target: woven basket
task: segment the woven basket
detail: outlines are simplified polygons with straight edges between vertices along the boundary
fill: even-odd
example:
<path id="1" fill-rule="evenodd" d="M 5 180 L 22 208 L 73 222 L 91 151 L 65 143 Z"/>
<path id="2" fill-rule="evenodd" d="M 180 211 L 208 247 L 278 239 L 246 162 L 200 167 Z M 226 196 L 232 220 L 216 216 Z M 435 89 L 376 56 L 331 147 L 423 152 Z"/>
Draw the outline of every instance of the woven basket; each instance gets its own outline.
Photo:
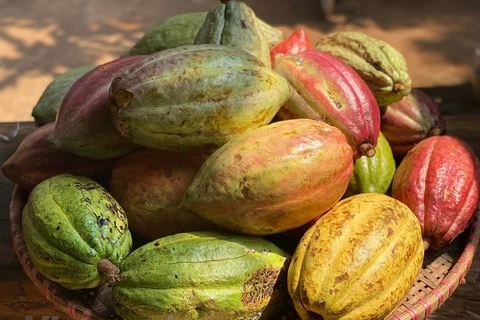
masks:
<path id="1" fill-rule="evenodd" d="M 419 274 L 416 282 L 412 287 L 406 298 L 393 314 L 390 320 L 404 320 L 408 319 L 421 320 L 427 317 L 444 303 L 453 293 L 459 284 L 463 283 L 465 276 L 468 272 L 479 246 L 480 234 L 480 208 L 475 213 L 473 222 L 470 230 L 459 237 L 450 245 L 440 250 L 428 250 L 425 256 L 423 268 Z M 29 195 L 16 186 L 13 192 L 10 207 L 10 222 L 14 249 L 19 260 L 30 279 L 46 298 L 52 302 L 56 308 L 69 315 L 72 319 L 83 320 L 93 320 L 122 319 L 113 310 L 111 299 L 111 289 L 107 284 L 95 289 L 74 291 L 68 290 L 48 280 L 40 274 L 33 264 L 31 260 L 25 244 L 22 231 L 21 213 Z M 282 320 L 292 320 L 297 319 L 294 310 L 282 310 Z"/>

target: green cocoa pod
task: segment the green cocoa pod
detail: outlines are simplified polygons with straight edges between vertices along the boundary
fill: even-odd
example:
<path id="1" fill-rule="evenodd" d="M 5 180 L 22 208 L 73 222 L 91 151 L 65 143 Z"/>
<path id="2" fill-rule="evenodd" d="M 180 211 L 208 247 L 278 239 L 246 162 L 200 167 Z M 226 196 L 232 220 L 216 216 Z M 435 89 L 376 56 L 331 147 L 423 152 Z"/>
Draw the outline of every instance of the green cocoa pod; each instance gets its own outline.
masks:
<path id="1" fill-rule="evenodd" d="M 274 27 L 263 20 L 257 17 L 258 25 L 258 26 L 263 33 L 265 37 L 270 48 L 271 48 L 277 44 L 285 39 L 284 35 L 282 31 Z"/>
<path id="2" fill-rule="evenodd" d="M 121 272 L 119 276 L 121 280 L 113 285 L 112 295 L 115 311 L 126 320 L 163 320 L 172 319 L 181 320 L 222 319 L 226 320 L 255 319 L 267 319 L 286 299 L 286 273 L 290 260 L 289 254 L 263 238 L 223 232 L 202 232 L 180 233 L 153 241 L 135 250 L 119 265 Z"/>
<path id="3" fill-rule="evenodd" d="M 192 13 L 181 14 L 165 19 L 147 31 L 144 35 L 124 56 L 137 55 L 148 55 L 160 51 L 181 46 L 193 44 L 195 38 L 207 15 L 207 12 L 190 12 Z"/>
<path id="4" fill-rule="evenodd" d="M 82 66 L 80 67 L 71 69 L 63 74 L 58 76 L 50 83 L 42 94 L 37 103 L 34 107 L 31 114 L 34 118 L 35 122 L 38 126 L 42 126 L 48 123 L 55 122 L 57 113 L 63 99 L 71 86 L 82 76 L 95 67 L 96 66 Z"/>
<path id="5" fill-rule="evenodd" d="M 62 174 L 43 181 L 32 190 L 22 214 L 23 233 L 28 250 L 33 263 L 40 273 L 50 280 L 58 283 L 64 287 L 72 290 L 95 287 L 116 277 L 118 270 L 114 264 L 119 263 L 129 254 L 132 246 L 132 241 L 125 214 L 123 210 L 116 201 L 101 185 L 85 177 Z"/>
<path id="6" fill-rule="evenodd" d="M 391 147 L 383 134 L 380 132 L 377 144 L 375 148 L 376 152 L 373 157 L 361 157 L 355 161 L 354 170 L 344 197 L 348 197 L 356 194 L 365 193 L 380 193 L 385 194 L 389 189 L 395 172 L 396 166 Z"/>
<path id="7" fill-rule="evenodd" d="M 258 21 L 253 10 L 244 3 L 239 1 L 232 0 L 225 3 L 221 3 L 208 12 L 207 16 L 194 41 L 194 44 L 215 44 L 229 46 L 247 51 L 256 57 L 268 66 L 271 66 L 269 45 L 262 31 L 258 25 Z"/>
<path id="8" fill-rule="evenodd" d="M 407 71 L 406 61 L 400 52 L 384 41 L 372 37 L 360 32 L 346 31 L 340 31 L 321 39 L 314 48 L 329 53 L 339 58 L 351 66 L 362 78 L 367 84 L 372 91 L 377 101 L 379 106 L 387 106 L 395 102 L 399 101 L 411 91 L 411 80 Z"/>
<path id="9" fill-rule="evenodd" d="M 162 51 L 148 56 L 145 60 L 134 65 L 125 73 L 113 81 L 110 90 L 110 104 L 115 126 L 126 139 L 149 148 L 169 150 L 214 150 L 228 141 L 248 130 L 268 124 L 290 94 L 287 82 L 270 68 L 250 54 L 242 50 L 220 45 L 208 44 L 185 46 Z"/>

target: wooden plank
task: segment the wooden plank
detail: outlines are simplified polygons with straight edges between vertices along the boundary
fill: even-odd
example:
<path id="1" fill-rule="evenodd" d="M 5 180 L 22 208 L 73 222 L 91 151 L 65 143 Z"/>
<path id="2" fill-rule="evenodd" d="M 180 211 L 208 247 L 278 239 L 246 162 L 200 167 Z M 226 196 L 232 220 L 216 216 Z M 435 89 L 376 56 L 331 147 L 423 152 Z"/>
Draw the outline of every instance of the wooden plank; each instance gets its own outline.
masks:
<path id="1" fill-rule="evenodd" d="M 35 320 L 40 320 L 45 316 L 57 316 L 59 320 L 66 320 L 70 318 L 58 310 L 48 301 L 44 297 L 40 292 L 33 284 L 22 269 L 16 270 L 3 270 L 0 273 L 0 285 L 2 289 L 0 292 L 0 320 L 25 320 L 25 316 L 31 316 Z"/>

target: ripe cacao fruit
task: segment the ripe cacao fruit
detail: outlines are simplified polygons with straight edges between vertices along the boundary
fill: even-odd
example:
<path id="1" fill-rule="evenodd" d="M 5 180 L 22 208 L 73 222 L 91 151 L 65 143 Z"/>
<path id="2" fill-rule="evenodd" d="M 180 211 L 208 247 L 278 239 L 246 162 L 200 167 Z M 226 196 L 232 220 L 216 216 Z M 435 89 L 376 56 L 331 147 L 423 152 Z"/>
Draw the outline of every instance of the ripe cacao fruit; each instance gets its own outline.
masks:
<path id="1" fill-rule="evenodd" d="M 253 10 L 243 2 L 234 0 L 223 1 L 208 12 L 206 18 L 197 35 L 193 43 L 196 44 L 213 44 L 229 46 L 235 48 L 246 51 L 256 57 L 267 66 L 270 66 L 269 45 L 262 31 L 259 27 L 257 18 Z"/>
<path id="2" fill-rule="evenodd" d="M 102 184 L 107 183 L 114 164 L 114 160 L 94 160 L 81 157 L 71 153 L 60 151 L 55 151 L 48 147 L 47 140 L 48 136 L 53 132 L 56 123 L 48 123 L 29 134 L 21 143 L 13 155 L 3 163 L 2 168 L 4 175 L 24 189 L 30 191 L 39 183 L 53 176 L 64 173 L 86 176 Z"/>
<path id="3" fill-rule="evenodd" d="M 121 272 L 119 276 L 122 280 L 114 284 L 112 292 L 115 311 L 126 320 L 153 319 L 163 320 L 172 319 L 267 319 L 284 301 L 288 295 L 285 290 L 287 269 L 290 261 L 290 256 L 272 243 L 259 237 L 244 236 L 223 232 L 192 232 L 172 235 L 149 243 L 135 250 L 120 265 Z"/>
<path id="4" fill-rule="evenodd" d="M 305 233 L 295 251 L 288 272 L 288 289 L 301 320 L 320 319 L 330 320 L 337 319 L 347 320 L 368 319 L 389 319 L 389 316 L 403 300 L 415 282 L 422 265 L 424 253 L 420 226 L 415 216 L 407 206 L 384 194 L 370 193 L 356 195 L 340 201 L 328 212 L 317 220 L 313 226 Z"/>
<path id="5" fill-rule="evenodd" d="M 187 208 L 181 205 L 182 198 L 187 188 L 208 156 L 200 153 L 184 153 L 180 158 L 177 153 L 150 149 L 141 149 L 128 154 L 117 161 L 112 173 L 109 190 L 112 195 L 120 204 L 126 213 L 130 229 L 144 237 L 151 240 L 182 232 L 219 229 L 215 225 L 197 215 Z"/>
<path id="6" fill-rule="evenodd" d="M 411 80 L 409 76 L 405 59 L 400 52 L 387 43 L 379 39 L 372 37 L 361 32 L 345 31 L 340 31 L 323 38 L 316 44 L 315 49 L 332 54 L 342 60 L 353 68 L 367 84 L 373 93 L 377 101 L 379 106 L 386 106 L 399 101 L 411 91 Z"/>
<path id="7" fill-rule="evenodd" d="M 55 128 L 53 132 L 47 140 L 51 148 L 74 153 L 85 158 L 96 159 L 107 159 L 119 157 L 132 151 L 138 147 L 120 135 L 113 124 L 108 102 L 110 84 L 114 78 L 121 74 L 132 64 L 145 58 L 147 56 L 132 56 L 117 59 L 97 67 L 80 78 L 70 88 L 62 102 L 59 110 Z"/>
<path id="8" fill-rule="evenodd" d="M 280 55 L 275 58 L 274 70 L 286 79 L 297 93 L 292 93 L 292 98 L 285 103 L 282 108 L 287 110 L 284 114 L 291 114 L 299 116 L 308 116 L 312 114 L 319 114 L 311 119 L 322 119 L 326 122 L 340 129 L 345 135 L 353 150 L 355 160 L 363 155 L 370 157 L 374 155 L 380 128 L 380 110 L 371 92 L 364 82 L 352 68 L 334 56 L 317 50 L 310 50 L 291 55 Z"/>
<path id="9" fill-rule="evenodd" d="M 362 157 L 356 160 L 354 167 L 353 174 L 344 197 L 348 197 L 360 193 L 381 193 L 386 194 L 392 182 L 396 167 L 395 161 L 389 144 L 382 133 L 380 132 L 377 143 L 375 156 L 371 157 Z"/>
<path id="10" fill-rule="evenodd" d="M 122 135 L 135 143 L 149 148 L 169 150 L 197 150 L 212 151 L 245 131 L 268 124 L 290 93 L 287 82 L 270 68 L 245 51 L 225 46 L 211 44 L 186 46 L 162 51 L 151 55 L 131 68 L 128 73 L 114 80 L 110 90 L 111 108 L 115 125 Z"/>
<path id="11" fill-rule="evenodd" d="M 479 161 L 471 147 L 464 141 L 458 138 L 447 135 L 443 136 L 432 136 L 421 141 L 405 156 L 397 169 L 392 185 L 392 196 L 406 204 L 416 215 L 422 228 L 422 232 L 426 247 L 439 248 L 449 244 L 468 227 L 471 221 L 479 200 L 480 169 Z"/>
<path id="12" fill-rule="evenodd" d="M 74 68 L 55 78 L 53 82 L 50 83 L 42 94 L 32 111 L 32 116 L 34 117 L 36 125 L 42 126 L 48 123 L 55 122 L 57 113 L 58 110 L 64 97 L 72 85 L 82 76 L 94 68 L 96 66 L 83 66 Z"/>
<path id="13" fill-rule="evenodd" d="M 132 246 L 132 241 L 125 214 L 120 206 L 104 188 L 92 180 L 84 177 L 67 174 L 61 174 L 48 179 L 37 185 L 30 194 L 22 215 L 23 235 L 32 261 L 36 268 L 48 279 L 58 283 L 68 289 L 76 290 L 86 288 L 93 288 L 116 277 L 119 271 L 114 264 L 119 263 L 129 254 Z"/>
<path id="14" fill-rule="evenodd" d="M 353 170 L 352 152 L 343 134 L 336 128 L 322 122 L 306 119 L 297 119 L 276 122 L 248 132 L 229 142 L 214 152 L 205 162 L 187 190 L 182 203 L 201 216 L 226 229 L 242 233 L 256 235 L 268 235 L 293 229 L 306 223 L 321 215 L 335 204 L 345 192 Z"/>
<path id="15" fill-rule="evenodd" d="M 401 158 L 406 155 L 408 151 L 414 147 L 417 143 L 430 136 L 438 135 L 442 135 L 446 133 L 446 124 L 441 112 L 439 105 L 430 97 L 426 94 L 418 89 L 412 89 L 411 93 L 402 99 L 400 102 L 394 103 L 385 108 L 385 112 L 382 116 L 381 121 L 381 129 L 388 141 L 392 149 L 394 156 Z"/>
<path id="16" fill-rule="evenodd" d="M 294 30 L 290 36 L 285 40 L 277 44 L 270 49 L 270 53 L 271 65 L 274 66 L 274 58 L 279 54 L 294 54 L 305 51 L 313 49 L 309 38 L 307 34 L 303 28 L 299 27 Z"/>

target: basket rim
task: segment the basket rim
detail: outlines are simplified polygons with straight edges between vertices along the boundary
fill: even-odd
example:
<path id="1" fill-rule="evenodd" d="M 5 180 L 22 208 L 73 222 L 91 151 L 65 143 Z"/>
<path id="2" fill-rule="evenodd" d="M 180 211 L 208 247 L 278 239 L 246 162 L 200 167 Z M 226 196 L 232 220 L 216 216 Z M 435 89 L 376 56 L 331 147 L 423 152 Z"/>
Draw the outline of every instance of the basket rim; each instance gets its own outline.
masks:
<path id="1" fill-rule="evenodd" d="M 71 317 L 72 319 L 85 320 L 109 320 L 109 318 L 99 314 L 85 306 L 71 299 L 57 295 L 56 293 L 66 289 L 44 277 L 33 264 L 29 254 L 23 237 L 21 217 L 22 211 L 26 203 L 25 198 L 28 192 L 15 185 L 13 190 L 9 208 L 9 216 L 12 240 L 13 240 L 13 248 L 19 261 L 29 278 L 46 299 L 53 303 L 54 307 Z"/>
<path id="2" fill-rule="evenodd" d="M 85 320 L 108 320 L 109 318 L 99 314 L 83 305 L 78 303 L 73 300 L 56 295 L 56 293 L 66 289 L 59 285 L 45 278 L 32 263 L 23 236 L 21 218 L 22 210 L 26 203 L 25 198 L 28 192 L 15 185 L 13 190 L 9 208 L 9 217 L 14 250 L 19 261 L 30 279 L 47 300 L 51 301 L 57 309 L 69 315 L 72 319 Z M 464 278 L 469 271 L 479 247 L 480 239 L 480 202 L 473 216 L 472 222 L 469 226 L 470 232 L 467 242 L 460 256 L 452 267 L 441 281 L 439 286 L 435 288 L 411 307 L 406 307 L 405 311 L 399 314 L 391 316 L 390 320 L 420 320 L 424 319 L 430 315 L 442 305 L 454 292 L 459 284 L 466 283 Z"/>

